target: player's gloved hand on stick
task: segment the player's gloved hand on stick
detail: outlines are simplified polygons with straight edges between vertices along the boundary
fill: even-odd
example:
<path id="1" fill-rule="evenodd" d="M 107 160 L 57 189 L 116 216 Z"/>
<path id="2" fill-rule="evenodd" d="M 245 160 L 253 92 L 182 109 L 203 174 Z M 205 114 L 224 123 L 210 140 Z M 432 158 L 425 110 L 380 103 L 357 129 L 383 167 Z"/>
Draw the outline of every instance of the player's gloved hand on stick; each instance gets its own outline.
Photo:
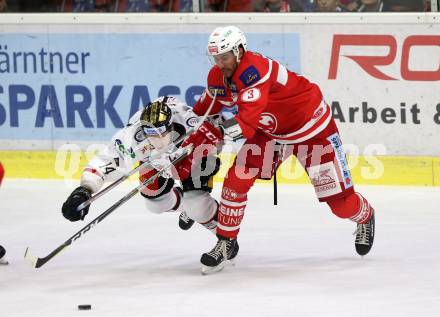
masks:
<path id="1" fill-rule="evenodd" d="M 208 122 L 204 122 L 197 131 L 192 134 L 182 143 L 181 148 L 192 147 L 192 152 L 185 158 L 178 162 L 175 166 L 180 180 L 186 180 L 191 174 L 191 169 L 193 162 L 197 163 L 201 161 L 203 157 L 213 153 L 212 152 L 216 147 L 223 139 L 223 135 L 221 131 L 210 123 Z M 198 151 L 197 147 L 201 145 L 206 145 L 211 146 L 209 153 L 205 153 L 208 151 Z M 205 146 L 203 149 L 207 149 Z"/>
<path id="2" fill-rule="evenodd" d="M 76 210 L 78 206 L 92 197 L 92 192 L 88 189 L 82 186 L 80 186 L 73 191 L 64 203 L 62 207 L 62 213 L 65 218 L 73 222 L 84 219 L 88 212 L 90 205 L 86 207 L 79 211 Z"/>

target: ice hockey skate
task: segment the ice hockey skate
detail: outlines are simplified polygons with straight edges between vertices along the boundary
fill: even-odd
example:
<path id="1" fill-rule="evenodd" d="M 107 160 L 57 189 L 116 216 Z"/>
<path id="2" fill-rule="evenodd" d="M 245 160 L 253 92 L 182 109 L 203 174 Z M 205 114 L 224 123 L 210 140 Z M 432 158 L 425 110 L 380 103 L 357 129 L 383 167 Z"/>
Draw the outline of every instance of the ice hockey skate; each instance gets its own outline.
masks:
<path id="1" fill-rule="evenodd" d="M 363 256 L 369 253 L 373 245 L 374 240 L 375 228 L 375 221 L 374 210 L 370 219 L 367 223 L 363 224 L 358 224 L 357 229 L 355 233 L 356 234 L 355 245 L 356 250 L 359 255 Z"/>
<path id="2" fill-rule="evenodd" d="M 211 274 L 220 271 L 226 267 L 230 265 L 234 265 L 233 259 L 235 258 L 239 251 L 239 247 L 237 239 L 229 239 L 219 236 L 218 237 L 218 241 L 216 245 L 212 250 L 208 252 L 203 254 L 201 258 L 202 267 L 201 274 L 206 275 Z"/>
<path id="3" fill-rule="evenodd" d="M 193 226 L 194 222 L 195 221 L 190 218 L 189 218 L 185 211 L 184 211 L 180 213 L 179 218 L 179 227 L 183 230 L 188 230 Z"/>

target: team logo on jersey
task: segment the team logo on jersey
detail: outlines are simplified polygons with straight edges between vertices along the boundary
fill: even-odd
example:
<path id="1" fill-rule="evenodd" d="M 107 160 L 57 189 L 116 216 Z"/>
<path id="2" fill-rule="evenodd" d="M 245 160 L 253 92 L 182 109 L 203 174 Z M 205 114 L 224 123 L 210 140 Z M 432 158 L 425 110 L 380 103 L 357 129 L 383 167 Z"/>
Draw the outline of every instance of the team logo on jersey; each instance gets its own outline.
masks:
<path id="1" fill-rule="evenodd" d="M 277 127 L 277 121 L 274 115 L 273 114 L 264 112 L 264 113 L 261 114 L 259 124 L 259 128 L 265 132 L 272 133 L 273 133 L 276 131 Z"/>
<path id="2" fill-rule="evenodd" d="M 130 146 L 129 148 L 125 147 L 121 140 L 120 139 L 116 139 L 115 142 L 115 147 L 118 151 L 120 156 L 122 157 L 125 155 L 132 157 L 130 158 L 135 158 L 135 154 L 132 148 Z"/>
<path id="3" fill-rule="evenodd" d="M 342 192 L 340 182 L 333 162 L 328 162 L 323 164 L 307 168 L 308 174 L 310 178 L 315 189 L 316 194 L 318 198 L 328 197 Z"/>
<path id="4" fill-rule="evenodd" d="M 223 86 L 209 86 L 208 89 L 211 95 L 214 96 L 215 94 L 215 90 L 217 90 L 217 96 L 220 97 L 226 97 L 226 88 Z"/>
<path id="5" fill-rule="evenodd" d="M 191 117 L 187 119 L 186 124 L 190 127 L 195 127 L 195 126 L 198 122 L 198 118 L 194 117 Z"/>
<path id="6" fill-rule="evenodd" d="M 239 77 L 240 79 L 246 87 L 247 87 L 257 82 L 261 79 L 261 77 L 257 69 L 253 66 L 249 66 L 246 70 L 244 70 L 242 74 Z"/>
<path id="7" fill-rule="evenodd" d="M 257 88 L 250 88 L 242 93 L 241 96 L 242 101 L 247 102 L 252 102 L 256 101 L 261 97 L 261 93 L 259 89 Z"/>

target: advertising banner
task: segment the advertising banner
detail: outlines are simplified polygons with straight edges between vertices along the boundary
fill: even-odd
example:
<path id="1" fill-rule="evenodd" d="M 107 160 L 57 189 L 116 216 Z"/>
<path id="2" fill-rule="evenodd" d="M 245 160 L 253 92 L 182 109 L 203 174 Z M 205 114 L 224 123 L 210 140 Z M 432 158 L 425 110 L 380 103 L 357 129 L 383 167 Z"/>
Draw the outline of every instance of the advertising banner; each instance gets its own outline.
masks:
<path id="1" fill-rule="evenodd" d="M 119 129 L 125 125 L 129 117 L 143 105 L 160 95 L 175 95 L 192 106 L 204 89 L 210 65 L 205 52 L 208 35 L 218 24 L 139 25 L 97 24 L 78 25 L 64 24 L 18 27 L 0 23 L 0 131 L 1 149 L 25 149 L 56 150 L 62 142 L 105 143 Z M 249 48 L 279 61 L 290 69 L 303 75 L 320 86 L 338 124 L 344 143 L 353 154 L 413 155 L 440 156 L 440 24 L 354 24 L 336 23 L 292 24 L 256 23 L 236 24 L 246 32 Z"/>
<path id="2" fill-rule="evenodd" d="M 13 148 L 15 144 L 31 139 L 35 148 L 40 149 L 48 140 L 70 142 L 82 141 L 101 142 L 108 141 L 117 130 L 125 126 L 129 118 L 141 107 L 159 96 L 168 95 L 176 96 L 192 107 L 206 87 L 206 76 L 211 66 L 206 55 L 206 42 L 209 35 L 209 31 L 205 33 L 140 33 L 136 34 L 122 33 L 73 33 L 69 34 L 49 33 L 0 33 L 0 137 L 3 141 L 3 147 Z M 289 65 L 296 71 L 300 71 L 299 44 L 299 37 L 297 33 L 281 33 L 265 34 L 249 33 L 248 37 L 251 49 L 264 51 L 268 56 L 272 56 Z"/>
<path id="3" fill-rule="evenodd" d="M 327 102 L 332 106 L 333 113 L 345 142 L 352 143 L 364 148 L 373 144 L 383 144 L 384 153 L 376 154 L 401 155 L 440 155 L 440 25 L 413 25 L 389 24 L 355 25 L 326 25 L 323 33 L 321 27 L 313 25 L 304 28 L 301 38 L 301 54 L 304 75 L 316 81 L 321 87 Z"/>

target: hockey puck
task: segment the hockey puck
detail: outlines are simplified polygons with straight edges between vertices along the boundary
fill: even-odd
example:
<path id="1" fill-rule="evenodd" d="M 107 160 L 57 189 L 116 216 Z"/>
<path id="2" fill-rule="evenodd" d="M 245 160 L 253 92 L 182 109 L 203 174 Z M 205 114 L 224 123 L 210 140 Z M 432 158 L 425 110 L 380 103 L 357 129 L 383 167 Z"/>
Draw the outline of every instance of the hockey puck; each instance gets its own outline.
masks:
<path id="1" fill-rule="evenodd" d="M 0 245 L 0 259 L 3 258 L 6 253 L 6 251 L 4 247 Z"/>
<path id="2" fill-rule="evenodd" d="M 7 265 L 9 264 L 4 257 L 6 253 L 6 251 L 3 246 L 0 245 L 0 265 Z"/>
<path id="3" fill-rule="evenodd" d="M 85 305 L 78 305 L 78 310 L 91 310 L 91 305 L 87 304 Z"/>

